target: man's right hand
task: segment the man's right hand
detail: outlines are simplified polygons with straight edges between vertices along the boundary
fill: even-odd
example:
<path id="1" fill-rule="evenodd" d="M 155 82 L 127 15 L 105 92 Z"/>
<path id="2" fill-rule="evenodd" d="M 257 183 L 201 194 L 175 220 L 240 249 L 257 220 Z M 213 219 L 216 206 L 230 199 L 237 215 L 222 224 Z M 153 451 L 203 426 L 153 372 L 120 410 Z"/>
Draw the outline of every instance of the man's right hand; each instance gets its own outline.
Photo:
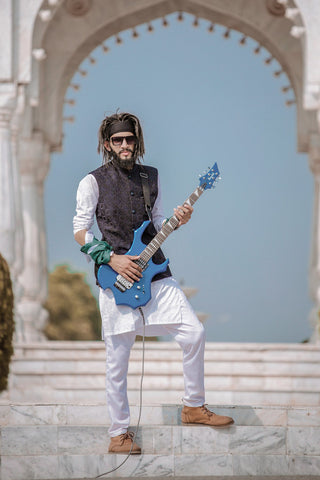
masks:
<path id="1" fill-rule="evenodd" d="M 108 263 L 109 266 L 118 273 L 122 275 L 126 279 L 131 282 L 138 281 L 142 276 L 142 269 L 133 261 L 139 259 L 139 256 L 121 255 L 113 254 L 110 259 Z"/>

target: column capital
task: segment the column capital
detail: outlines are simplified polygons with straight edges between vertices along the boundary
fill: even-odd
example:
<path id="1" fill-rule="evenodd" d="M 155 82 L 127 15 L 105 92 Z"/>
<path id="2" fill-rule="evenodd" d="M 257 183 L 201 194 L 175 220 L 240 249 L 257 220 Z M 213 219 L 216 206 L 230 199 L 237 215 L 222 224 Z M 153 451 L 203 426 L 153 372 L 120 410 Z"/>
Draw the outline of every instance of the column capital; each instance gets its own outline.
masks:
<path id="1" fill-rule="evenodd" d="M 17 90 L 16 85 L 12 84 L 0 84 L 0 120 L 3 116 L 6 120 L 6 118 L 9 114 L 9 118 L 11 118 L 12 113 L 15 107 L 16 101 Z"/>
<path id="2" fill-rule="evenodd" d="M 20 170 L 21 176 L 30 176 L 36 183 L 43 182 L 48 172 L 50 161 L 50 152 L 48 143 L 44 140 L 42 132 L 37 132 L 30 138 L 21 138 L 19 141 L 19 150 Z"/>
<path id="3" fill-rule="evenodd" d="M 12 135 L 16 138 L 18 134 L 18 130 L 19 131 L 22 118 L 22 114 L 24 113 L 25 109 L 25 85 L 19 85 L 17 89 L 16 102 L 14 110 L 12 113 L 11 122 L 11 127 Z"/>
<path id="4" fill-rule="evenodd" d="M 12 113 L 13 112 L 8 109 L 0 108 L 0 128 L 9 128 L 10 126 L 11 117 Z"/>
<path id="5" fill-rule="evenodd" d="M 16 98 L 17 90 L 15 85 L 11 84 L 0 84 L 0 128 L 10 129 L 11 125 L 12 116 L 16 106 Z"/>
<path id="6" fill-rule="evenodd" d="M 305 85 L 304 94 L 304 105 L 306 109 L 311 110 L 318 110 L 320 107 L 320 83 L 318 82 L 310 82 Z"/>

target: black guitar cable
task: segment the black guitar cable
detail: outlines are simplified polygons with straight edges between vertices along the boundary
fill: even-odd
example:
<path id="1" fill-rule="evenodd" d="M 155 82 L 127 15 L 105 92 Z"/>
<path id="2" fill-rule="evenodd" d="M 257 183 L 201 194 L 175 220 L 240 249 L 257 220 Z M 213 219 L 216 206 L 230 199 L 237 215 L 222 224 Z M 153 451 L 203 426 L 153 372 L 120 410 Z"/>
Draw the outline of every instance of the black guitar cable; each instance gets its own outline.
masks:
<path id="1" fill-rule="evenodd" d="M 143 311 L 141 307 L 138 308 L 141 314 L 143 322 L 142 351 L 142 368 L 140 384 L 139 397 L 139 412 L 137 424 L 135 432 L 133 437 L 132 442 L 131 448 L 127 456 L 121 463 L 121 464 L 109 471 L 103 473 L 93 478 L 96 479 L 103 477 L 117 470 L 127 461 L 131 454 L 135 440 L 137 436 L 140 424 L 142 409 L 142 389 L 144 374 L 144 370 L 145 348 L 145 319 Z"/>

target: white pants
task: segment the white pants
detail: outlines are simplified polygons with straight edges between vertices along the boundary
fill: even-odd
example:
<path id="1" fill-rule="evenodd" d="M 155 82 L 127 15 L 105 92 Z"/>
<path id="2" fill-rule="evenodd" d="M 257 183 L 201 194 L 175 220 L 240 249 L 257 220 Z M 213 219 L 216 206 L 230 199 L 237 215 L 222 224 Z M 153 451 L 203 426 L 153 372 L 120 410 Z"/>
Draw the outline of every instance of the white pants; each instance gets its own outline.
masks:
<path id="1" fill-rule="evenodd" d="M 172 335 L 183 350 L 183 368 L 185 391 L 183 403 L 188 406 L 201 406 L 205 403 L 204 382 L 204 358 L 205 336 L 203 326 L 189 306 L 185 305 L 183 309 L 182 324 L 146 325 L 145 330 L 146 336 L 155 335 Z M 127 381 L 128 363 L 131 349 L 134 343 L 136 335 L 142 335 L 142 329 L 115 335 L 106 335 L 104 339 L 106 347 L 106 388 L 107 402 L 111 423 L 109 433 L 111 437 L 117 436 L 127 431 L 130 423 L 130 413 L 127 392 Z"/>

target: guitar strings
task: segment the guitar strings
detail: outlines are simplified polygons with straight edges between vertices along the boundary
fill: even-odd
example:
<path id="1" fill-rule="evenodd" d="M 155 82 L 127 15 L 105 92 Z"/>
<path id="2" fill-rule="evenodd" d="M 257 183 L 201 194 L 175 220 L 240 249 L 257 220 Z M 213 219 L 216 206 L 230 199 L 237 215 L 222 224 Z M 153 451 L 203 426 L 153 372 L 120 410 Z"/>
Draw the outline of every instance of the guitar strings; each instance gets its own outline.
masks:
<path id="1" fill-rule="evenodd" d="M 103 473 L 93 478 L 93 479 L 97 479 L 107 475 L 117 470 L 127 461 L 130 456 L 132 452 L 133 446 L 139 430 L 142 410 L 142 390 L 144 374 L 145 352 L 145 319 L 143 311 L 141 307 L 138 308 L 141 314 L 143 322 L 142 348 L 142 368 L 140 381 L 139 398 L 139 411 L 137 424 L 136 429 L 133 436 L 131 448 L 126 458 L 116 467 L 109 471 Z"/>

